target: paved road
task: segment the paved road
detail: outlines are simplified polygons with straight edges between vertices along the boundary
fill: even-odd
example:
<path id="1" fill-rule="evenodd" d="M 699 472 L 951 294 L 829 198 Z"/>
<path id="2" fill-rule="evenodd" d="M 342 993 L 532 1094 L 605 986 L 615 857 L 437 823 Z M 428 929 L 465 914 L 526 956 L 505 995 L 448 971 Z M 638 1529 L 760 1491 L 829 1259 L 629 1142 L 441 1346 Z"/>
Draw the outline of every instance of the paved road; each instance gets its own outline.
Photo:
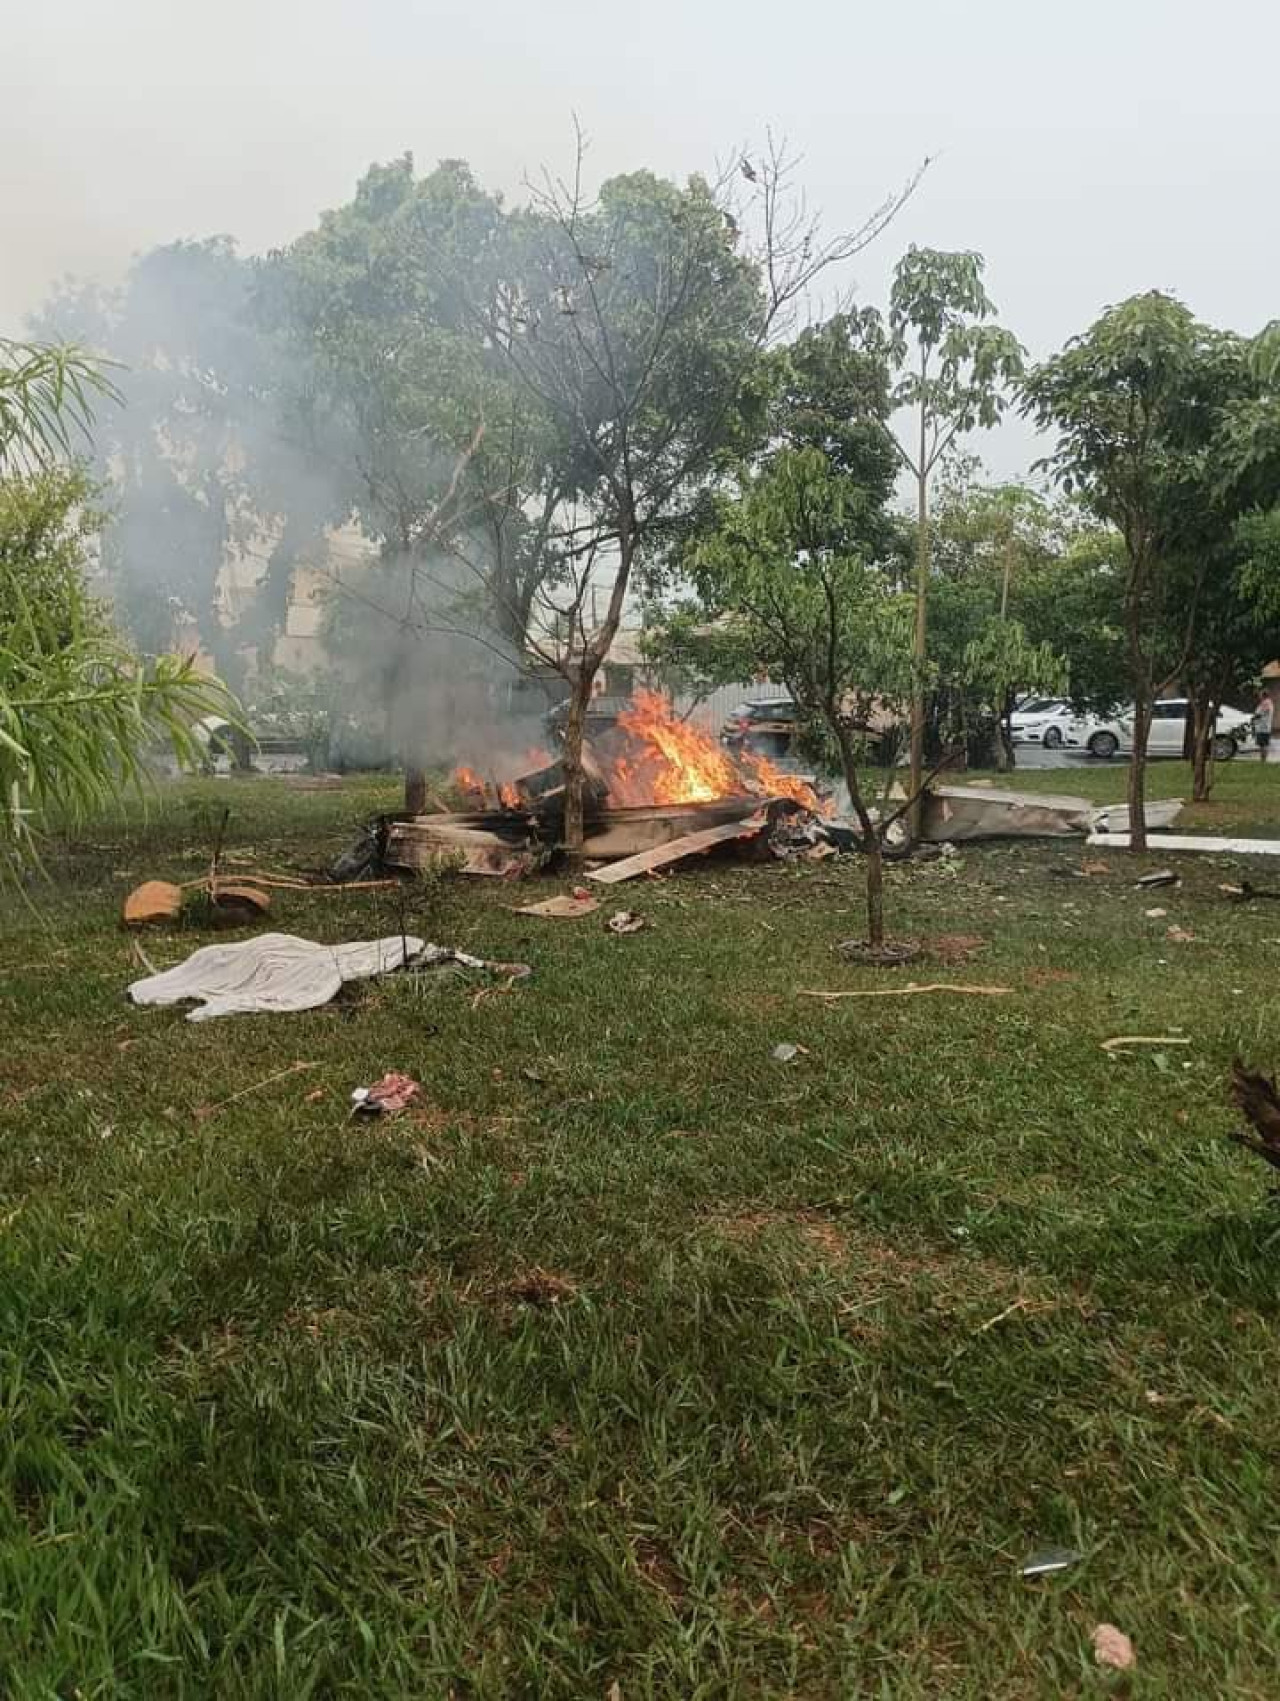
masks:
<path id="1" fill-rule="evenodd" d="M 1050 751 L 1042 747 L 1018 746 L 1016 756 L 1016 768 L 1041 770 L 1054 769 L 1075 770 L 1079 769 L 1120 768 L 1127 766 L 1127 757 L 1118 757 L 1104 762 L 1083 752 L 1062 750 Z M 1231 760 L 1241 762 L 1258 762 L 1258 753 L 1253 749 L 1243 749 Z M 1151 757 L 1148 761 L 1163 761 L 1172 759 Z M 1273 753 L 1272 763 L 1280 768 L 1280 764 Z"/>

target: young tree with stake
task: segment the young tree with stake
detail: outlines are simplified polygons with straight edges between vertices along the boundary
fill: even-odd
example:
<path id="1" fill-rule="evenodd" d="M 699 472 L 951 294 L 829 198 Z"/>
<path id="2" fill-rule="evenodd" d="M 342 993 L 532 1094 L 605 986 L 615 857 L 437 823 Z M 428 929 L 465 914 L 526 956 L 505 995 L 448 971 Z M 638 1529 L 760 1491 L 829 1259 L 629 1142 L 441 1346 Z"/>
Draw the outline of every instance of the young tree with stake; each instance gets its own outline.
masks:
<path id="1" fill-rule="evenodd" d="M 908 815 L 912 837 L 919 837 L 925 734 L 924 666 L 927 652 L 927 604 L 931 565 L 929 497 L 931 479 L 959 437 L 976 427 L 994 427 L 1022 370 L 1023 350 L 1011 333 L 988 321 L 996 310 L 981 281 L 985 263 L 979 254 L 911 248 L 897 266 L 890 296 L 889 323 L 899 375 L 893 401 L 915 413 L 914 429 L 898 450 L 915 483 L 917 517 L 914 646 L 916 681 L 911 707 L 910 790 L 915 801 Z"/>
<path id="2" fill-rule="evenodd" d="M 864 492 L 836 472 L 819 448 L 787 446 L 775 453 L 761 469 L 742 475 L 736 497 L 719 502 L 716 525 L 692 550 L 688 565 L 704 611 L 716 623 L 683 630 L 688 648 L 726 646 L 787 685 L 811 738 L 833 752 L 846 785 L 866 862 L 867 943 L 874 952 L 884 947 L 883 854 L 885 834 L 908 805 L 888 809 L 882 797 L 878 807 L 864 784 L 864 766 L 872 722 L 906 706 L 914 680 L 911 603 L 857 546 Z"/>

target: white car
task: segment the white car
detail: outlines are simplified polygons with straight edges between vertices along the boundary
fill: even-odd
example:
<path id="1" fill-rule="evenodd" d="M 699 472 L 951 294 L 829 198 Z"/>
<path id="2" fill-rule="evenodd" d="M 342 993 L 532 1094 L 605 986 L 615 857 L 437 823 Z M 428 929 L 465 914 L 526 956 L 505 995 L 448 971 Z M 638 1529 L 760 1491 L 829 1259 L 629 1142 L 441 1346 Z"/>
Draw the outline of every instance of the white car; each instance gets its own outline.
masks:
<path id="1" fill-rule="evenodd" d="M 1081 743 L 1075 713 L 1068 699 L 1032 698 L 1023 701 L 1009 718 L 1013 745 L 1038 745 L 1050 750 Z"/>
<path id="2" fill-rule="evenodd" d="M 1091 756 L 1106 759 L 1133 751 L 1133 710 L 1130 706 L 1113 718 L 1086 717 L 1075 723 L 1075 742 L 1082 744 Z M 1147 749 L 1148 756 L 1181 758 L 1184 752 L 1187 720 L 1191 708 L 1186 698 L 1158 699 L 1154 705 Z M 1212 747 L 1214 759 L 1222 761 L 1231 759 L 1250 732 L 1251 716 L 1229 707 L 1223 707 L 1216 718 Z"/>

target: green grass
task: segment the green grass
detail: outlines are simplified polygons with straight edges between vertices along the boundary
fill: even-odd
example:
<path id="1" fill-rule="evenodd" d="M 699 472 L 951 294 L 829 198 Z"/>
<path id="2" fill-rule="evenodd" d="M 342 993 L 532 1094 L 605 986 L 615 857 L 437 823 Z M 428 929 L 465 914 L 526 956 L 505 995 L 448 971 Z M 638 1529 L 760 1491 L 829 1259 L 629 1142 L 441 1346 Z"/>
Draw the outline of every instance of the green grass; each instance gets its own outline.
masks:
<path id="1" fill-rule="evenodd" d="M 0 949 L 0 1686 L 5 1697 L 605 1697 L 934 1697 L 1013 1700 L 1107 1693 L 1088 1646 L 1094 1623 L 1118 1623 L 1137 1643 L 1136 1696 L 1274 1697 L 1280 1642 L 1280 1414 L 1274 1366 L 1280 1224 L 1261 1165 L 1225 1142 L 1229 1059 L 1276 1063 L 1280 910 L 1227 904 L 1216 889 L 1230 864 L 1186 858 L 1180 892 L 1137 893 L 1131 859 L 1082 879 L 1080 844 L 1007 845 L 889 873 L 889 923 L 902 936 L 981 935 L 973 961 L 909 974 L 1010 985 L 1007 999 L 800 1000 L 798 988 L 895 985 L 834 954 L 862 916 L 856 866 L 711 866 L 618 892 L 653 928 L 621 939 L 588 920 L 531 921 L 508 906 L 564 884 L 446 883 L 414 894 L 412 930 L 536 969 L 510 993 L 368 983 L 313 1014 L 196 1024 L 123 1001 L 137 968 L 117 905 L 135 879 L 199 874 L 222 798 L 233 806 L 227 849 L 279 867 L 318 863 L 391 794 L 376 782 L 316 793 L 250 780 L 169 787 L 144 823 L 126 817 L 52 853 L 37 917 L 7 898 Z M 281 895 L 275 925 L 326 940 L 397 932 L 395 907 L 379 894 Z M 1215 811 L 1238 831 L 1280 829 L 1280 777 L 1243 764 L 1222 771 Z M 422 1109 L 384 1126 L 348 1121 L 348 1092 L 391 1067 L 420 1078 Z M 1087 1560 L 1055 1580 L 1022 1582 L 1017 1563 L 1044 1542 L 1080 1547 Z M 1108 1035 L 1179 1031 L 1191 1045 L 1112 1061 L 1098 1047 Z M 1123 773 L 1093 769 L 1016 783 L 1119 797 Z M 157 966 L 176 962 L 207 936 L 191 928 L 146 938 Z M 295 1061 L 315 1065 L 200 1116 Z M 1163 766 L 1152 791 L 1185 787 L 1185 769 Z M 785 1039 L 810 1048 L 791 1066 L 769 1055 Z"/>

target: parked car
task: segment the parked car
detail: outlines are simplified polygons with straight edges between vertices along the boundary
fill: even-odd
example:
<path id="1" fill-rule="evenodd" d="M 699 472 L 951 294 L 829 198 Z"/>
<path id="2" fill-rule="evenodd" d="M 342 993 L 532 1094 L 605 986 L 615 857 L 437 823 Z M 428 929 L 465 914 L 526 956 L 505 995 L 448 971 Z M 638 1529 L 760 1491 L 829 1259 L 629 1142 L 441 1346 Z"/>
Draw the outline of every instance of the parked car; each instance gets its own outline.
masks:
<path id="1" fill-rule="evenodd" d="M 616 696 L 600 695 L 592 698 L 587 707 L 584 731 L 588 739 L 597 738 L 616 727 L 618 716 L 633 706 L 630 696 Z M 568 720 L 569 702 L 567 698 L 550 707 L 543 716 L 544 725 L 551 739 L 558 744 L 563 742 L 565 728 Z"/>
<path id="2" fill-rule="evenodd" d="M 1131 754 L 1133 746 L 1133 709 L 1129 706 L 1113 718 L 1085 717 L 1075 724 L 1077 739 L 1093 757 L 1108 759 L 1120 754 Z M 1184 697 L 1156 700 L 1147 746 L 1147 756 L 1180 758 L 1184 752 L 1189 703 Z M 1232 758 L 1249 733 L 1252 717 L 1236 709 L 1224 706 L 1217 715 L 1211 749 L 1215 760 L 1224 761 Z"/>
<path id="3" fill-rule="evenodd" d="M 771 756 L 787 755 L 794 740 L 797 725 L 794 701 L 788 696 L 779 696 L 759 701 L 739 704 L 731 713 L 720 733 L 721 742 L 733 748 L 750 748 Z"/>
<path id="4" fill-rule="evenodd" d="M 1054 698 L 1025 699 L 1010 716 L 1011 739 L 1015 745 L 1039 745 L 1051 750 L 1081 743 L 1076 728 L 1078 718 L 1069 700 Z"/>

